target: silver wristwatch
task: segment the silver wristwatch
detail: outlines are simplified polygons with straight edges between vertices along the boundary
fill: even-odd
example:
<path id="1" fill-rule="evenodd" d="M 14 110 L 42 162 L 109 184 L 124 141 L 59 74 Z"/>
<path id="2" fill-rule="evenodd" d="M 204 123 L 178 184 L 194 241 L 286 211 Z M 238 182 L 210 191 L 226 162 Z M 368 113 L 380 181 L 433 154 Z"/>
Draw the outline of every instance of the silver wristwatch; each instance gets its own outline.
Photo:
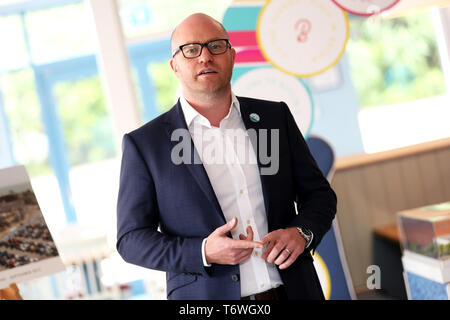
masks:
<path id="1" fill-rule="evenodd" d="M 306 240 L 306 243 L 305 248 L 308 248 L 310 245 L 313 239 L 313 233 L 309 230 L 305 228 L 297 227 L 296 228 L 299 232 L 302 237 Z"/>

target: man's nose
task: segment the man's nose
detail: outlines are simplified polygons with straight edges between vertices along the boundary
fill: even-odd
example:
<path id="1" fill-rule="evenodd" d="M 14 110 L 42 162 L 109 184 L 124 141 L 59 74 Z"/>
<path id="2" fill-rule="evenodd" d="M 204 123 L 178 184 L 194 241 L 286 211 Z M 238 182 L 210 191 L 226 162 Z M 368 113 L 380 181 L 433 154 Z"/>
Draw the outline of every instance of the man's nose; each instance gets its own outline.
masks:
<path id="1" fill-rule="evenodd" d="M 203 48 L 201 54 L 199 57 L 199 62 L 203 63 L 212 61 L 213 60 L 213 56 L 210 52 L 208 48 L 206 46 L 204 47 Z"/>

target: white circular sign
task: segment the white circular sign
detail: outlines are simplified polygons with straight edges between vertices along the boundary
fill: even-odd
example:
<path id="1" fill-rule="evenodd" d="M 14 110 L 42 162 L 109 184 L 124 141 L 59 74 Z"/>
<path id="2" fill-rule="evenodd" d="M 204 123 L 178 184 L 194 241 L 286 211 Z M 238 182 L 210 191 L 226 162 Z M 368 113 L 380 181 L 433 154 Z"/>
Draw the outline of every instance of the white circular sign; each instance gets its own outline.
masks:
<path id="1" fill-rule="evenodd" d="M 264 57 L 274 66 L 284 72 L 301 77 L 308 77 L 321 73 L 335 65 L 344 53 L 349 34 L 349 26 L 347 14 L 330 0 L 279 0 L 268 2 L 261 11 L 257 23 L 257 40 Z"/>
<path id="2" fill-rule="evenodd" d="M 355 15 L 366 16 L 370 16 L 381 12 L 389 9 L 399 2 L 399 0 L 333 0 L 339 7 L 348 12 Z"/>
<path id="3" fill-rule="evenodd" d="M 313 264 L 315 268 L 326 300 L 329 300 L 331 296 L 331 279 L 328 268 L 327 267 L 324 261 L 321 257 L 316 251 L 313 256 L 314 260 Z"/>
<path id="4" fill-rule="evenodd" d="M 275 101 L 283 101 L 288 105 L 299 128 L 304 136 L 306 137 L 312 124 L 313 116 L 313 104 L 311 96 L 307 88 L 299 79 L 281 72 L 271 67 L 269 68 L 260 68 L 249 71 L 244 74 L 235 81 L 233 85 L 233 91 L 236 95 Z"/>

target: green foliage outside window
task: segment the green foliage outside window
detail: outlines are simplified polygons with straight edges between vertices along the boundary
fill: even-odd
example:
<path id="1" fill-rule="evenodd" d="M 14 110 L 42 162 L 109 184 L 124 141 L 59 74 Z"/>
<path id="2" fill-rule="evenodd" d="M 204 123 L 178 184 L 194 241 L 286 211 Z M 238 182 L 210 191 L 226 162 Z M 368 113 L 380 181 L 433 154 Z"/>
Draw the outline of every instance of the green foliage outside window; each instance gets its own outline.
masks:
<path id="1" fill-rule="evenodd" d="M 116 153 L 115 148 L 111 120 L 104 99 L 100 81 L 98 75 L 78 81 L 62 82 L 55 85 L 56 104 L 58 107 L 58 112 L 62 122 L 67 151 L 69 156 L 69 161 L 71 165 L 100 161 L 106 159 L 114 157 Z"/>
<path id="2" fill-rule="evenodd" d="M 156 97 L 158 108 L 161 113 L 166 111 L 170 109 L 176 102 L 178 86 L 178 80 L 171 69 L 168 61 L 160 63 L 155 63 L 150 65 L 148 71 L 155 83 L 155 89 L 157 93 L 157 97 Z"/>
<path id="3" fill-rule="evenodd" d="M 99 78 L 97 76 L 77 81 L 70 81 L 57 83 L 54 88 L 55 102 L 58 116 L 61 120 L 65 144 L 70 164 L 74 165 L 104 160 L 116 156 L 111 119 L 104 101 L 103 94 Z M 26 166 L 31 177 L 50 173 L 48 141 L 41 115 L 41 111 L 34 82 L 33 72 L 29 69 L 24 69 L 20 71 L 7 73 L 2 76 L 0 81 L 5 107 L 14 144 L 14 154 L 18 163 Z"/>
<path id="4" fill-rule="evenodd" d="M 48 143 L 43 124 L 41 120 L 41 113 L 32 71 L 31 69 L 24 69 L 19 71 L 3 74 L 0 78 L 0 88 L 2 92 L 5 109 L 11 132 L 13 142 L 15 160 L 20 164 L 26 165 L 29 174 L 32 176 L 51 173 L 48 156 Z"/>
<path id="5" fill-rule="evenodd" d="M 429 11 L 425 11 L 412 15 L 390 20 L 382 19 L 352 18 L 350 22 L 350 29 L 351 37 L 347 46 L 351 68 L 353 82 L 359 97 L 362 108 L 373 106 L 395 104 L 445 94 L 445 81 L 441 69 L 437 44 L 431 15 Z"/>

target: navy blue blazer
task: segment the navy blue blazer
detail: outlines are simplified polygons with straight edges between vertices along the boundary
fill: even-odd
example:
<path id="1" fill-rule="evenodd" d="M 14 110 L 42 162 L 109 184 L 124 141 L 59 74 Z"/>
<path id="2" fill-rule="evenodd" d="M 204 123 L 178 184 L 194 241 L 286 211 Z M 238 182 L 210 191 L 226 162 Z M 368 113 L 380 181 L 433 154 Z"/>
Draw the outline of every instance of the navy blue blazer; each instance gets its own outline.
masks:
<path id="1" fill-rule="evenodd" d="M 203 266 L 201 251 L 202 240 L 217 228 L 227 223 L 202 163 L 185 164 L 174 164 L 171 160 L 172 149 L 180 141 L 171 141 L 173 130 L 187 127 L 179 100 L 173 108 L 129 134 L 124 135 L 117 212 L 117 250 L 125 261 L 147 268 L 166 271 L 167 299 L 240 299 L 240 281 L 239 266 L 213 264 L 210 268 Z M 313 231 L 314 239 L 309 249 L 315 249 L 330 227 L 336 212 L 336 195 L 316 164 L 286 103 L 239 97 L 242 118 L 247 129 L 279 129 L 279 169 L 275 175 L 260 175 L 267 217 L 269 232 L 282 228 L 300 226 Z M 289 268 L 279 271 L 289 299 L 320 299 L 324 298 L 313 264 L 313 258 L 307 249 Z M 256 122 L 249 119 L 251 113 L 257 113 L 261 119 Z M 193 143 L 189 136 L 192 153 L 191 160 L 196 153 Z M 258 164 L 260 168 L 271 165 L 260 161 L 258 156 Z M 258 150 L 258 141 L 253 147 Z"/>

